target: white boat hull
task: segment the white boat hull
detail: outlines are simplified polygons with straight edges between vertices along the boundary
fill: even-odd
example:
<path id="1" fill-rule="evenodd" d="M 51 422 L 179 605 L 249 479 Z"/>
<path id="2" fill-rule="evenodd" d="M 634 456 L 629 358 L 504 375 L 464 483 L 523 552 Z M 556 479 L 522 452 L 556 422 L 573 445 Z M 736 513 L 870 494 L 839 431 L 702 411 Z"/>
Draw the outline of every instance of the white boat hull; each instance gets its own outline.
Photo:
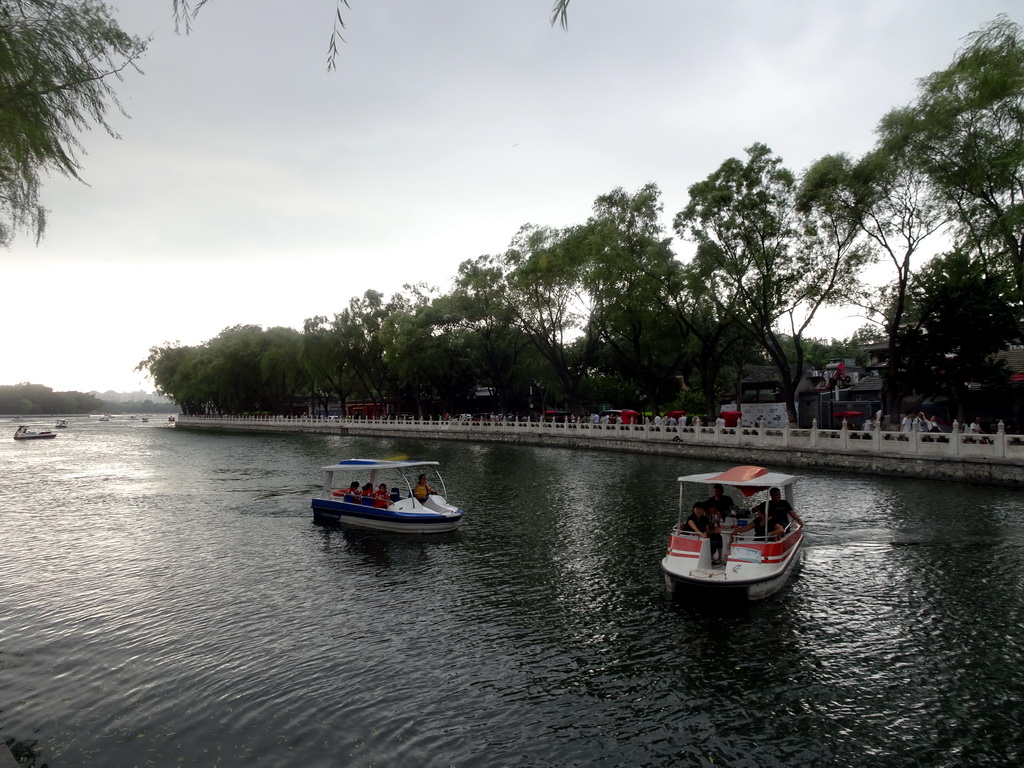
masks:
<path id="1" fill-rule="evenodd" d="M 28 440 L 51 439 L 57 437 L 57 433 L 49 431 L 35 432 L 29 431 L 23 428 L 19 428 L 13 436 L 15 440 Z"/>
<path id="2" fill-rule="evenodd" d="M 671 593 L 703 593 L 709 595 L 732 593 L 753 601 L 763 599 L 777 592 L 786 585 L 797 562 L 803 536 L 801 528 L 796 528 L 781 541 L 772 542 L 738 539 L 728 549 L 728 558 L 724 566 L 714 566 L 711 562 L 709 540 L 676 532 L 671 535 L 669 549 L 661 564 L 667 589 Z"/>
<path id="3" fill-rule="evenodd" d="M 311 505 L 314 511 L 314 522 L 321 524 L 330 524 L 362 529 L 402 533 L 442 533 L 456 530 L 461 524 L 464 512 L 456 507 L 446 512 L 428 510 L 417 503 L 415 509 L 403 509 L 394 504 L 384 510 L 331 499 L 314 499 Z"/>
<path id="4" fill-rule="evenodd" d="M 321 493 L 311 500 L 314 522 L 323 525 L 338 525 L 352 528 L 399 533 L 425 534 L 455 531 L 461 524 L 464 514 L 462 509 L 447 502 L 444 496 L 430 488 L 425 500 L 417 499 L 405 471 L 426 469 L 438 466 L 436 461 L 403 460 L 349 459 L 322 468 L 324 478 Z M 388 486 L 382 473 L 396 472 L 405 484 L 406 495 L 395 485 L 391 485 L 391 492 L 387 497 L 365 496 L 356 491 L 361 487 L 378 488 Z M 345 481 L 337 488 L 333 478 L 340 473 L 365 479 L 368 475 L 370 482 L 364 485 L 358 478 L 351 486 Z M 438 474 L 439 487 L 445 488 Z"/>

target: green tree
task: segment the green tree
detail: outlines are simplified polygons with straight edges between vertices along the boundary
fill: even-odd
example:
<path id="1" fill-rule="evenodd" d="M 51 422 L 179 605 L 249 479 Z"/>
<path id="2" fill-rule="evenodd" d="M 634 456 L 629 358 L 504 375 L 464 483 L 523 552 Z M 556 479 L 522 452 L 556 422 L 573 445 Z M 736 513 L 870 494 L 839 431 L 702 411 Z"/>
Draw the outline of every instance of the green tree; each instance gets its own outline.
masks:
<path id="1" fill-rule="evenodd" d="M 765 144 L 755 144 L 747 150 L 747 163 L 732 157 L 704 181 L 690 187 L 691 203 L 675 217 L 676 233 L 692 238 L 698 245 L 694 266 L 722 313 L 755 338 L 779 373 L 783 395 L 791 423 L 797 423 L 795 396 L 804 365 L 803 336 L 820 307 L 843 301 L 853 289 L 866 254 L 857 244 L 857 230 L 843 217 L 826 208 L 816 208 L 799 217 L 796 203 L 797 181 Z M 786 336 L 792 341 L 792 353 L 787 349 Z"/>
<path id="2" fill-rule="evenodd" d="M 205 347 L 182 346 L 176 342 L 159 347 L 151 347 L 149 356 L 136 366 L 137 371 L 146 371 L 154 383 L 156 390 L 176 403 L 186 415 L 202 414 L 215 410 L 216 392 L 206 379 L 206 373 L 211 359 Z"/>
<path id="3" fill-rule="evenodd" d="M 899 340 L 904 350 L 904 376 L 914 391 L 925 396 L 943 394 L 953 397 L 958 405 L 958 420 L 964 424 L 966 396 L 972 385 L 991 387 L 1007 383 L 1008 371 L 1004 362 L 993 355 L 1020 338 L 1012 307 L 1004 300 L 1002 287 L 995 283 L 1000 279 L 985 274 L 978 262 L 958 251 L 934 259 L 922 272 L 914 285 L 915 305 L 920 309 L 917 321 L 901 330 Z"/>
<path id="4" fill-rule="evenodd" d="M 869 245 L 892 265 L 894 277 L 876 289 L 874 295 L 851 296 L 851 302 L 859 305 L 866 311 L 868 319 L 879 324 L 888 343 L 888 362 L 884 395 L 889 413 L 897 413 L 906 386 L 899 378 L 902 351 L 896 340 L 907 310 L 907 296 L 913 275 L 914 259 L 919 253 L 923 242 L 940 228 L 945 221 L 933 190 L 923 175 L 908 159 L 903 147 L 883 143 L 856 163 L 845 155 L 826 156 L 814 163 L 803 177 L 797 203 L 805 210 L 825 210 L 844 222 L 844 226 L 859 227 L 866 236 Z"/>
<path id="5" fill-rule="evenodd" d="M 661 223 L 662 208 L 658 186 L 650 182 L 632 195 L 619 187 L 595 200 L 592 215 L 579 233 L 583 237 L 586 262 L 580 279 L 594 301 L 594 318 L 602 340 L 612 353 L 618 373 L 635 384 L 648 408 L 658 414 L 661 404 L 678 389 L 673 377 L 685 353 L 673 317 L 663 311 L 662 301 L 665 289 L 678 267 Z"/>
<path id="6" fill-rule="evenodd" d="M 28 383 L 23 383 L 13 386 L 0 386 L 0 413 L 21 415 L 38 414 L 66 414 L 98 412 L 102 403 L 94 395 L 77 392 L 55 392 L 49 387 Z"/>
<path id="7" fill-rule="evenodd" d="M 293 328 L 279 326 L 266 329 L 261 340 L 261 351 L 259 359 L 260 375 L 263 385 L 265 402 L 274 413 L 285 413 L 295 415 L 306 410 L 298 400 L 298 395 L 309 391 L 311 378 L 302 360 L 302 335 Z"/>
<path id="8" fill-rule="evenodd" d="M 448 325 L 443 302 L 438 304 L 424 296 L 414 304 L 410 312 L 394 312 L 388 325 L 390 336 L 389 346 L 399 384 L 414 397 L 417 414 L 421 417 L 426 413 L 450 413 L 473 401 L 475 384 L 471 360 L 467 354 L 469 330 Z"/>
<path id="9" fill-rule="evenodd" d="M 239 325 L 225 329 L 213 339 L 198 347 L 182 347 L 177 344 L 151 348 L 149 357 L 138 364 L 136 370 L 147 370 L 159 391 L 174 400 L 186 414 L 207 413 L 230 413 L 237 414 L 253 412 L 290 413 L 294 410 L 296 395 L 308 390 L 308 376 L 301 362 L 299 332 L 289 328 L 271 328 L 266 331 L 256 325 Z"/>
<path id="10" fill-rule="evenodd" d="M 698 265 L 688 264 L 681 269 L 676 279 L 667 283 L 665 306 L 680 330 L 680 338 L 688 342 L 684 348 L 688 354 L 684 361 L 690 365 L 684 372 L 689 377 L 690 370 L 696 369 L 698 383 L 696 388 L 703 396 L 702 413 L 709 415 L 717 413 L 724 372 L 729 368 L 734 372 L 732 386 L 738 394 L 744 373 L 745 364 L 750 356 L 751 337 L 733 320 L 725 308 L 708 289 L 707 282 Z"/>
<path id="11" fill-rule="evenodd" d="M 947 217 L 954 225 L 958 248 L 980 262 L 987 273 L 1006 272 L 1018 303 L 1024 301 L 1024 30 L 1003 14 L 970 35 L 950 66 L 923 79 L 917 100 L 908 107 L 893 110 L 882 119 L 879 129 L 881 143 L 887 150 L 903 153 L 928 177 L 944 205 Z"/>
<path id="12" fill-rule="evenodd" d="M 319 411 L 326 415 L 331 397 L 336 397 L 343 409 L 354 386 L 354 381 L 350 371 L 346 366 L 342 341 L 330 321 L 324 316 L 317 316 L 305 320 L 300 348 L 300 359 L 308 374 L 311 394 L 319 405 Z"/>
<path id="13" fill-rule="evenodd" d="M 492 256 L 485 255 L 460 264 L 453 289 L 433 302 L 438 324 L 443 328 L 464 330 L 465 353 L 474 371 L 477 383 L 489 388 L 497 397 L 501 415 L 509 414 L 513 403 L 528 390 L 535 366 L 529 360 L 530 339 L 517 324 L 515 315 L 506 300 L 502 270 Z"/>
<path id="14" fill-rule="evenodd" d="M 409 302 L 398 293 L 386 302 L 382 293 L 368 289 L 362 297 L 352 297 L 347 308 L 334 316 L 332 330 L 340 344 L 346 367 L 356 382 L 359 395 L 381 406 L 397 394 L 396 375 L 388 351 L 385 327 L 390 315 L 397 311 L 408 311 Z"/>
<path id="15" fill-rule="evenodd" d="M 274 405 L 265 388 L 261 368 L 262 354 L 264 350 L 263 329 L 257 325 L 237 325 L 225 329 L 206 344 L 209 355 L 204 372 L 209 395 L 218 412 L 237 414 L 255 412 L 274 412 Z"/>
<path id="16" fill-rule="evenodd" d="M 111 106 L 123 111 L 109 80 L 120 77 L 128 69 L 134 69 L 149 42 L 125 33 L 119 26 L 104 3 L 94 0 L 20 0 L 0 3 L 0 245 L 8 246 L 17 232 L 25 229 L 40 240 L 46 226 L 46 212 L 40 197 L 43 177 L 54 173 L 78 179 L 81 168 L 79 156 L 83 149 L 78 135 L 95 124 L 117 137 L 105 119 Z"/>
<path id="17" fill-rule="evenodd" d="M 570 410 L 577 414 L 581 413 L 581 382 L 591 369 L 600 342 L 599 327 L 594 311 L 594 298 L 585 289 L 583 278 L 587 265 L 584 233 L 579 227 L 563 230 L 542 227 L 524 226 L 502 258 L 506 305 L 516 317 L 516 321 L 548 364 L 552 376 L 558 383 Z"/>

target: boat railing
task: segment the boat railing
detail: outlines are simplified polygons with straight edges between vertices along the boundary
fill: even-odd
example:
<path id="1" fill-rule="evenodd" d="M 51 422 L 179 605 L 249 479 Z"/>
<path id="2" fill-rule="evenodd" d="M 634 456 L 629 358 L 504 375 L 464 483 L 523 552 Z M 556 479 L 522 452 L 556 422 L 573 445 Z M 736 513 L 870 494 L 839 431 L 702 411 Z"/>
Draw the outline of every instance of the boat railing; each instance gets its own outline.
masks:
<path id="1" fill-rule="evenodd" d="M 756 536 L 748 532 L 737 533 L 732 531 L 729 535 L 732 540 L 747 543 L 769 543 L 775 540 L 773 537 L 767 536 Z"/>
<path id="2" fill-rule="evenodd" d="M 782 535 L 777 538 L 773 535 L 755 536 L 748 532 L 736 533 L 735 531 L 730 533 L 732 540 L 747 543 L 753 542 L 758 543 L 774 543 L 785 539 L 800 528 L 792 522 L 791 525 L 785 529 Z"/>

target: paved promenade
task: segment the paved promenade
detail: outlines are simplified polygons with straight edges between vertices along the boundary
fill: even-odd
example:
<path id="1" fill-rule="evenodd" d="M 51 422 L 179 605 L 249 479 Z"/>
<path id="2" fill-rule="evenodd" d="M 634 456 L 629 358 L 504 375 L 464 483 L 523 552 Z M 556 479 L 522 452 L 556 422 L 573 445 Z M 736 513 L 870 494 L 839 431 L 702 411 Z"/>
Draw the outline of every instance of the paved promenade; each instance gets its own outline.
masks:
<path id="1" fill-rule="evenodd" d="M 311 432 L 388 437 L 403 435 L 413 438 L 517 443 L 632 452 L 706 459 L 743 464 L 813 468 L 856 473 L 1024 487 L 1024 436 L 1005 434 L 1001 422 L 997 435 L 965 436 L 955 423 L 951 434 L 901 433 L 890 431 L 861 432 L 847 429 L 719 428 L 698 424 L 676 429 L 643 424 L 609 425 L 490 420 L 379 420 L 233 416 L 215 417 L 177 416 L 176 428 L 185 429 Z"/>

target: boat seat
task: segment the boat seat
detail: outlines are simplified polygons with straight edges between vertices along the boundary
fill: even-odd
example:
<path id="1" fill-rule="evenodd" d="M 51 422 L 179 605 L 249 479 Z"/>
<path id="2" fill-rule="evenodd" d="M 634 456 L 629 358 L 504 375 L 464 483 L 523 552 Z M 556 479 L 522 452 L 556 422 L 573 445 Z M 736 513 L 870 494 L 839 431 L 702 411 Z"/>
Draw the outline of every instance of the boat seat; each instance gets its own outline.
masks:
<path id="1" fill-rule="evenodd" d="M 375 501 L 372 497 L 368 496 L 364 496 L 362 499 L 362 506 L 373 506 Z"/>
<path id="2" fill-rule="evenodd" d="M 392 487 L 390 498 L 392 502 L 397 502 L 401 499 L 401 495 L 400 491 L 398 487 Z"/>
<path id="3" fill-rule="evenodd" d="M 350 503 L 354 503 L 354 499 L 352 495 L 350 494 L 345 494 L 343 501 Z"/>

